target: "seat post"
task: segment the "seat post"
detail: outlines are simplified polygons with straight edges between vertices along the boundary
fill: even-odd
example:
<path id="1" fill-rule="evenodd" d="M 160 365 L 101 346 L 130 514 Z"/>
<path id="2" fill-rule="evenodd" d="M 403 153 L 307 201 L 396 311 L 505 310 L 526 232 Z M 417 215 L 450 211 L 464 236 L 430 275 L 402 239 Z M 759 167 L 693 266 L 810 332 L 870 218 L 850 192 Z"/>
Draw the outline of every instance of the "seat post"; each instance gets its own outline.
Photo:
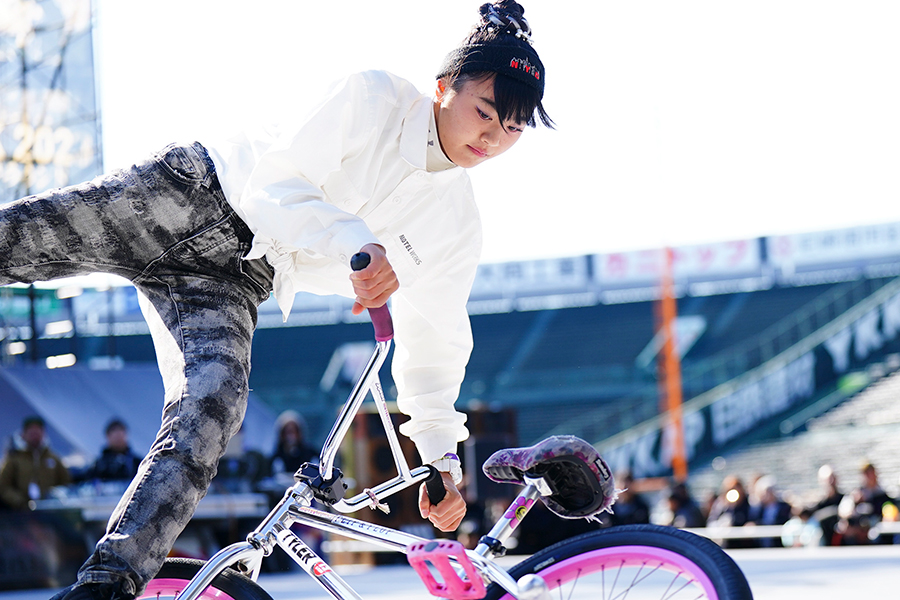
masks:
<path id="1" fill-rule="evenodd" d="M 535 503 L 542 495 L 537 485 L 530 483 L 521 489 L 521 491 L 489 533 L 482 537 L 475 549 L 474 552 L 482 556 L 501 556 L 505 553 L 506 549 L 503 545 Z"/>

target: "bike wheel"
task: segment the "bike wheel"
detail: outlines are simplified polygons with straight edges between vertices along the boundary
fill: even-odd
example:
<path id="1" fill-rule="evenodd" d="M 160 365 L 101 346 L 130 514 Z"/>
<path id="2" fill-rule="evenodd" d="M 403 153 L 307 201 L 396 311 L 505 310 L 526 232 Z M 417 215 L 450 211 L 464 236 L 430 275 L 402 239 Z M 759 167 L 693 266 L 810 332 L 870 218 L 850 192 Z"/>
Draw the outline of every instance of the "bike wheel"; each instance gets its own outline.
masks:
<path id="1" fill-rule="evenodd" d="M 534 573 L 544 579 L 551 591 L 551 597 L 565 600 L 583 598 L 600 599 L 627 598 L 631 600 L 650 598 L 671 599 L 752 600 L 751 590 L 741 570 L 721 548 L 710 540 L 678 529 L 653 525 L 628 525 L 592 532 L 566 540 L 540 551 L 513 567 L 510 572 L 514 579 Z M 488 588 L 485 600 L 511 599 L 500 586 L 493 584 Z"/>
<path id="2" fill-rule="evenodd" d="M 137 596 L 137 600 L 174 600 L 205 563 L 199 560 L 178 558 L 168 558 L 154 579 L 149 582 L 144 592 Z M 249 578 L 232 569 L 226 569 L 214 579 L 211 585 L 200 595 L 199 600 L 272 600 L 268 593 L 256 583 Z"/>

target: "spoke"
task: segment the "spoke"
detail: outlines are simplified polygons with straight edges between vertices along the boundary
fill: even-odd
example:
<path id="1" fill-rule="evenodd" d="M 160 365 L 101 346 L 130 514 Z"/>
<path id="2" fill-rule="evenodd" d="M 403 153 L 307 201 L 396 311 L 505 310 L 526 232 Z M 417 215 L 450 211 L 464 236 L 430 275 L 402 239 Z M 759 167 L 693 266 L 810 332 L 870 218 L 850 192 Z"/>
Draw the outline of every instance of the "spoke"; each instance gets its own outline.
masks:
<path id="1" fill-rule="evenodd" d="M 672 581 L 669 586 L 666 593 L 663 597 L 663 600 L 667 600 L 673 597 L 692 584 L 695 580 L 690 578 L 685 581 L 683 585 L 669 594 L 668 592 L 671 590 L 672 586 L 683 573 L 677 573 Z M 697 598 L 702 598 L 704 594 L 702 592 Z"/>
<path id="2" fill-rule="evenodd" d="M 583 569 L 579 568 L 578 572 L 573 580 L 572 587 L 569 593 L 569 595 L 568 600 L 572 600 L 571 599 L 574 593 L 575 587 Z"/>
<path id="3" fill-rule="evenodd" d="M 562 589 L 566 586 L 560 578 L 555 581 L 557 590 L 553 597 L 559 600 L 572 600 L 576 598 L 576 590 L 585 589 L 585 594 L 599 594 L 598 600 L 624 600 L 637 596 L 644 597 L 648 591 L 654 590 L 661 600 L 675 600 L 680 597 L 689 600 L 701 600 L 708 597 L 699 580 L 689 571 L 682 569 L 673 572 L 668 569 L 666 561 L 647 560 L 629 565 L 627 560 L 621 559 L 618 565 L 611 565 L 607 562 L 603 561 L 596 565 L 588 583 L 581 585 L 580 580 L 586 573 L 583 566 L 575 567 L 576 573 L 571 580 L 571 586 L 568 590 Z M 623 585 L 619 587 L 620 580 Z"/>
<path id="4" fill-rule="evenodd" d="M 616 597 L 612 595 L 615 593 L 615 588 L 617 584 L 619 576 L 621 573 L 625 563 L 625 561 L 622 561 L 616 573 L 616 575 L 611 587 L 610 592 L 611 595 L 610 598 L 613 599 Z"/>
<path id="5" fill-rule="evenodd" d="M 646 564 L 645 562 L 639 570 L 637 576 L 636 574 L 635 579 L 632 583 L 632 587 L 637 586 L 635 585 L 646 579 L 658 571 L 663 565 L 661 563 L 654 568 L 648 572 L 642 577 L 639 580 L 638 577 Z"/>
<path id="6" fill-rule="evenodd" d="M 614 597 L 614 600 L 625 598 L 630 591 L 635 588 L 638 584 L 646 579 L 661 568 L 662 564 L 658 565 L 654 568 L 642 576 L 641 574 L 646 564 L 646 562 L 642 564 L 628 588 Z"/>

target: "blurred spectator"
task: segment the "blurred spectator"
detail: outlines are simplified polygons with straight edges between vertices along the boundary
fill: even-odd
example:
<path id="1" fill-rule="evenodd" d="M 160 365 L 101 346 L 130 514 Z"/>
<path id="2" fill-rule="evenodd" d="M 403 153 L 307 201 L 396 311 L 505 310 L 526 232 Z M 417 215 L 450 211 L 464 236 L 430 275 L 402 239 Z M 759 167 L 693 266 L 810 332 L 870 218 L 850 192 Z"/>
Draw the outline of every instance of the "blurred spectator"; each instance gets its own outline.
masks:
<path id="1" fill-rule="evenodd" d="M 882 488 L 879 483 L 877 471 L 873 464 L 865 463 L 861 470 L 863 480 L 862 485 L 843 497 L 838 509 L 840 518 L 836 531 L 841 535 L 841 545 L 856 545 L 870 543 L 869 533 L 872 528 L 882 520 L 882 512 L 887 505 L 894 506 L 894 501 Z M 884 539 L 874 540 L 880 543 L 891 543 L 891 538 L 883 535 Z"/>
<path id="2" fill-rule="evenodd" d="M 702 503 L 698 503 L 699 506 L 704 519 L 704 525 L 711 511 L 713 506 L 718 498 L 719 494 L 716 490 L 709 490 L 706 495 L 702 501 Z"/>
<path id="3" fill-rule="evenodd" d="M 796 514 L 784 524 L 782 531 L 781 542 L 784 547 L 811 547 L 824 545 L 824 539 L 823 530 L 820 523 L 816 520 L 811 509 L 807 508 L 795 510 Z"/>
<path id="4" fill-rule="evenodd" d="M 229 441 L 224 454 L 219 461 L 216 474 L 211 483 L 211 491 L 218 493 L 250 493 L 255 491 L 257 485 L 266 475 L 266 460 L 261 452 L 245 448 L 244 428 L 242 427 Z"/>
<path id="5" fill-rule="evenodd" d="M 708 526 L 743 526 L 748 520 L 750 506 L 748 496 L 741 480 L 735 474 L 725 477 L 720 488 L 720 492 L 712 504 L 707 520 Z"/>
<path id="6" fill-rule="evenodd" d="M 87 480 L 112 481 L 130 481 L 136 473 L 142 458 L 133 452 L 128 442 L 128 428 L 122 420 L 114 419 L 107 424 L 105 431 L 106 444 L 98 458 L 85 474 L 83 478 Z"/>
<path id="7" fill-rule="evenodd" d="M 275 422 L 276 444 L 268 463 L 269 474 L 273 479 L 269 481 L 270 501 L 274 504 L 283 495 L 285 486 L 293 484 L 293 475 L 305 462 L 317 462 L 319 450 L 307 442 L 307 425 L 302 416 L 294 410 L 286 410 L 279 415 Z M 320 556 L 324 556 L 322 546 L 324 539 L 322 532 L 304 525 L 294 524 L 290 529 L 299 536 Z M 275 571 L 284 571 L 296 569 L 296 563 L 280 550 L 274 553 L 267 567 Z"/>
<path id="8" fill-rule="evenodd" d="M 757 500 L 756 504 L 751 504 L 748 513 L 748 524 L 752 524 L 764 526 L 785 524 L 792 517 L 792 506 L 780 497 L 777 491 L 774 478 L 764 475 L 757 480 L 754 487 Z M 781 541 L 777 538 L 762 538 L 758 540 L 758 545 L 762 547 L 781 547 Z"/>
<path id="9" fill-rule="evenodd" d="M 635 482 L 629 470 L 615 474 L 615 481 L 618 495 L 611 512 L 603 512 L 596 518 L 602 528 L 631 524 L 643 524 L 650 523 L 650 508 L 635 488 Z"/>
<path id="10" fill-rule="evenodd" d="M 673 483 L 663 493 L 668 506 L 669 515 L 666 524 L 680 528 L 703 527 L 705 524 L 705 519 L 701 510 L 692 497 L 685 483 Z"/>
<path id="11" fill-rule="evenodd" d="M 818 481 L 825 495 L 817 503 L 810 507 L 813 518 L 819 522 L 822 529 L 824 545 L 837 545 L 834 540 L 836 527 L 839 520 L 838 511 L 843 495 L 839 490 L 837 477 L 831 466 L 826 464 L 821 466 L 818 472 Z"/>
<path id="12" fill-rule="evenodd" d="M 895 523 L 900 521 L 900 509 L 897 505 L 897 497 L 894 502 L 884 505 L 882 511 L 882 523 Z M 887 543 L 900 544 L 900 534 L 894 533 L 896 534 L 884 534 L 885 539 L 881 541 Z"/>
<path id="13" fill-rule="evenodd" d="M 605 526 L 610 526 L 632 524 L 645 524 L 650 523 L 650 507 L 634 489 L 634 479 L 630 472 L 625 471 L 616 475 L 615 479 L 617 488 L 621 489 L 614 505 L 612 513 L 605 512 L 599 517 Z"/>
<path id="14" fill-rule="evenodd" d="M 21 433 L 14 437 L 13 444 L 0 467 L 0 498 L 6 507 L 15 510 L 29 509 L 29 503 L 45 497 L 52 487 L 70 483 L 71 479 L 70 474 L 58 456 L 50 449 L 45 437 L 45 424 L 42 418 L 33 415 L 23 420 Z"/>
<path id="15" fill-rule="evenodd" d="M 720 488 L 720 494 L 712 504 L 707 520 L 707 526 L 730 527 L 737 527 L 745 525 L 748 520 L 750 506 L 747 493 L 741 480 L 735 474 L 725 477 Z M 726 540 L 724 545 L 729 548 L 748 547 L 755 545 L 753 540 L 733 540 Z"/>
<path id="16" fill-rule="evenodd" d="M 758 485 L 759 481 L 768 476 L 767 476 L 762 473 L 754 473 L 749 479 L 747 486 L 746 486 L 748 501 L 751 507 L 760 504 L 762 489 L 763 486 Z"/>
<path id="17" fill-rule="evenodd" d="M 292 476 L 300 467 L 303 463 L 312 461 L 317 458 L 319 453 L 318 449 L 306 441 L 307 434 L 305 421 L 300 414 L 292 410 L 288 410 L 281 413 L 276 421 L 276 446 L 269 462 L 271 474 L 275 477 L 286 474 Z"/>

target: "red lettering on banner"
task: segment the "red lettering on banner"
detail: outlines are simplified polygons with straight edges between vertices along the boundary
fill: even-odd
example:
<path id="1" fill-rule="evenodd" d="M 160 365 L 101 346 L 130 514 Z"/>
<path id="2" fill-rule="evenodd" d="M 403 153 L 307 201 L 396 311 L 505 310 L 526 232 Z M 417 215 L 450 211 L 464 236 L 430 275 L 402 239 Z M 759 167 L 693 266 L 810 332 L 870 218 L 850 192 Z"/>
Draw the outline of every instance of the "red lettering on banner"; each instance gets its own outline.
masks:
<path id="1" fill-rule="evenodd" d="M 736 250 L 733 256 L 733 258 L 730 264 L 734 265 L 739 263 L 743 260 L 747 253 L 749 249 L 749 244 L 745 241 L 738 241 L 733 244 Z"/>
<path id="2" fill-rule="evenodd" d="M 687 263 L 689 266 L 690 262 L 689 257 L 685 251 L 676 248 L 672 248 L 671 250 L 672 271 L 673 275 L 678 269 L 679 263 Z M 664 253 L 660 259 L 665 260 L 665 254 Z"/>
<path id="3" fill-rule="evenodd" d="M 714 250 L 710 247 L 706 247 L 704 248 L 700 248 L 698 252 L 699 256 L 699 264 L 700 270 L 708 270 L 715 261 L 715 254 Z"/>
<path id="4" fill-rule="evenodd" d="M 622 254 L 613 254 L 607 256 L 606 267 L 607 274 L 610 276 L 615 276 L 624 277 L 627 271 L 627 262 L 626 257 Z"/>
<path id="5" fill-rule="evenodd" d="M 639 262 L 635 270 L 637 274 L 645 275 L 658 276 L 660 269 L 660 263 L 661 253 L 655 250 L 653 251 L 642 251 L 638 253 L 638 260 Z"/>
<path id="6" fill-rule="evenodd" d="M 777 254 L 783 257 L 788 256 L 792 254 L 792 248 L 791 239 L 786 236 L 777 239 L 777 243 L 775 245 L 775 249 L 777 250 Z"/>

